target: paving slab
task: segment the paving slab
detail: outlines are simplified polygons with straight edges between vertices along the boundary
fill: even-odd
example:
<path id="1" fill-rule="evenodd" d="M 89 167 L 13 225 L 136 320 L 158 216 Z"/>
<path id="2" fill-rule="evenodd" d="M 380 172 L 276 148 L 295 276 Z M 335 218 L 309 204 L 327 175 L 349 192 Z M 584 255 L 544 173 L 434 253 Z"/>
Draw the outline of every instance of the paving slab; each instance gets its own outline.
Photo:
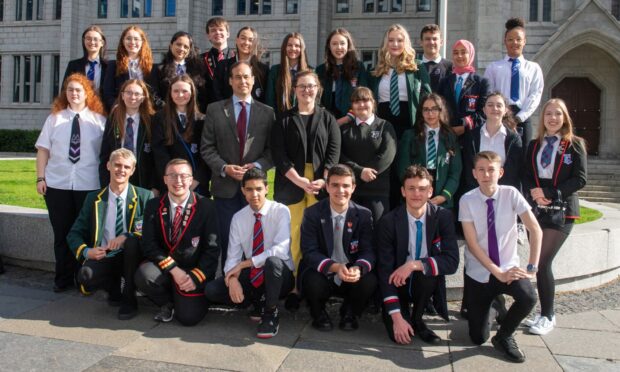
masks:
<path id="1" fill-rule="evenodd" d="M 599 312 L 608 320 L 618 327 L 620 327 L 620 310 L 604 310 Z"/>
<path id="2" fill-rule="evenodd" d="M 0 321 L 15 317 L 21 314 L 36 308 L 44 305 L 48 303 L 48 301 L 44 301 L 8 296 L 0 295 Z"/>
<path id="3" fill-rule="evenodd" d="M 56 300 L 63 298 L 68 295 L 64 293 L 55 293 L 50 290 L 46 290 L 30 288 L 24 287 L 24 286 L 6 283 L 0 283 L 0 295 L 17 297 L 22 298 L 37 300 L 51 301 Z"/>
<path id="4" fill-rule="evenodd" d="M 94 300 L 77 296 L 66 296 L 66 297 L 21 314 L 16 318 L 0 322 L 0 331 L 14 333 L 39 336 L 78 342 L 114 347 L 122 347 L 136 339 L 144 332 L 158 325 L 152 320 L 152 316 L 143 312 L 130 321 L 121 321 L 116 318 L 117 308 L 110 307 L 104 302 Z"/>
<path id="5" fill-rule="evenodd" d="M 114 356 L 109 356 L 99 361 L 99 362 L 85 370 L 85 372 L 112 372 L 116 371 L 149 372 L 167 372 L 171 371 L 194 372 L 216 371 L 220 371 L 222 370 L 208 369 L 198 367 L 185 365 L 152 361 Z"/>
<path id="6" fill-rule="evenodd" d="M 463 320 L 459 320 L 457 321 L 453 321 L 447 326 L 448 330 L 448 337 L 450 348 L 450 350 L 455 350 L 455 348 L 468 348 L 474 346 L 469 337 L 469 330 L 467 321 Z M 546 348 L 544 341 L 539 336 L 527 334 L 527 327 L 522 326 L 518 328 L 514 335 L 518 345 L 522 346 Z M 496 334 L 497 326 L 495 323 L 491 331 L 489 340 L 483 345 L 491 345 L 490 338 Z"/>
<path id="7" fill-rule="evenodd" d="M 485 345 L 475 347 L 451 349 L 451 354 L 453 371 L 458 372 L 462 371 L 467 372 L 471 371 L 482 372 L 495 372 L 504 370 L 508 370 L 512 372 L 525 371 L 523 372 L 542 371 L 548 372 L 557 371 L 562 371 L 562 369 L 548 349 L 544 348 L 519 345 L 527 357 L 525 363 L 513 363 L 504 358 L 503 354 L 498 351 L 490 344 L 483 344 Z"/>
<path id="8" fill-rule="evenodd" d="M 555 355 L 562 355 L 586 357 L 597 358 L 607 358 L 616 360 L 620 360 L 620 333 L 599 331 L 570 329 L 564 328 L 557 328 L 547 335 L 542 337 L 549 348 Z"/>
<path id="9" fill-rule="evenodd" d="M 556 359 L 565 372 L 580 372 L 584 371 L 593 372 L 601 372 L 620 371 L 620 361 L 609 360 L 605 359 L 588 358 L 558 355 Z"/>
<path id="10" fill-rule="evenodd" d="M 561 315 L 556 315 L 556 328 L 580 329 L 587 330 L 616 331 L 620 332 L 620 326 L 611 321 L 600 312 L 596 311 L 591 311 L 582 313 Z M 620 311 L 618 315 L 618 320 L 620 320 Z"/>
<path id="11" fill-rule="evenodd" d="M 61 371 L 66 372 L 83 370 L 94 364 L 112 352 L 113 348 L 102 346 L 98 346 L 68 341 L 40 337 L 11 334 L 0 332 L 0 352 L 1 370 L 6 371 Z"/>
<path id="12" fill-rule="evenodd" d="M 401 371 L 413 369 L 420 369 L 438 371 L 451 371 L 450 356 L 446 353 L 437 353 L 426 350 L 405 350 L 393 347 L 363 345 L 357 344 L 353 341 L 348 343 L 324 342 L 309 340 L 303 340 L 298 342 L 282 364 L 279 371 L 311 371 L 322 370 L 331 371 L 335 370 L 342 371 Z"/>

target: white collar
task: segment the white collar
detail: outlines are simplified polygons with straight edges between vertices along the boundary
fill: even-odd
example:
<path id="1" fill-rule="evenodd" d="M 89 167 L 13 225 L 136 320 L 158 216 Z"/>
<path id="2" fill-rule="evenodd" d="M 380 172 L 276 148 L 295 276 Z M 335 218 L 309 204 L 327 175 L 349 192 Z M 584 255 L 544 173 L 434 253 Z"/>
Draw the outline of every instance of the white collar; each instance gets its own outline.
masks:
<path id="1" fill-rule="evenodd" d="M 359 126 L 363 122 L 370 126 L 371 125 L 374 123 L 375 119 L 375 115 L 374 114 L 370 114 L 372 115 L 368 117 L 368 119 L 363 121 L 358 118 L 355 119 L 356 125 Z"/>
<path id="2" fill-rule="evenodd" d="M 439 64 L 440 63 L 442 59 L 441 55 L 438 55 L 438 57 L 434 59 L 428 59 L 424 54 L 422 59 L 423 63 L 432 62 Z"/>

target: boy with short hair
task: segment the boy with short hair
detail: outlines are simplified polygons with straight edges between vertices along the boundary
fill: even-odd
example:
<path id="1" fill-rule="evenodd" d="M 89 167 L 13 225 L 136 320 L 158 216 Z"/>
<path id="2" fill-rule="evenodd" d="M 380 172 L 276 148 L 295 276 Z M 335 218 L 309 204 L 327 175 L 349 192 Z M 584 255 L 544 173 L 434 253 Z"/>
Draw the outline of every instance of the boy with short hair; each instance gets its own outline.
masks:
<path id="1" fill-rule="evenodd" d="M 427 24 L 421 29 L 420 37 L 423 49 L 423 55 L 422 60 L 429 73 L 431 89 L 434 93 L 438 89 L 440 80 L 451 73 L 452 69 L 452 62 L 444 58 L 440 55 L 440 51 L 443 44 L 443 40 L 441 35 L 441 31 L 438 25 L 434 24 Z"/>

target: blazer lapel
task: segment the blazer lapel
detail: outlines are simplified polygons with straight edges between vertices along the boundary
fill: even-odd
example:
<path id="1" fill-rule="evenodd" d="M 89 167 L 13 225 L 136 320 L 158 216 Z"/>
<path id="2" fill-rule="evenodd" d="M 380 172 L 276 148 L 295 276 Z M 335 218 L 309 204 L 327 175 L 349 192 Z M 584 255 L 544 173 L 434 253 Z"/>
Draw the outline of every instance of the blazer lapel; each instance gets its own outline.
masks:
<path id="1" fill-rule="evenodd" d="M 161 197 L 160 202 L 159 212 L 160 224 L 162 231 L 162 235 L 166 244 L 170 250 L 172 246 L 170 242 L 170 232 L 171 234 L 170 227 L 171 223 L 170 222 L 170 213 L 173 213 L 170 210 L 170 203 L 169 198 L 167 193 Z"/>
<path id="2" fill-rule="evenodd" d="M 234 110 L 232 98 L 226 101 L 223 106 L 223 112 L 226 118 L 228 118 L 228 126 L 237 140 L 238 145 L 239 144 L 239 140 L 236 127 L 235 112 Z"/>
<path id="3" fill-rule="evenodd" d="M 461 92 L 461 97 L 463 97 L 467 92 L 470 88 L 470 87 L 474 85 L 473 74 L 474 73 L 470 73 L 465 81 L 464 81 Z"/>
<path id="4" fill-rule="evenodd" d="M 138 129 L 137 146 L 135 150 L 136 154 L 136 166 L 139 167 L 141 161 L 141 157 L 142 153 L 144 150 L 146 134 L 145 125 L 142 121 L 142 119 L 140 119 L 140 124 Z"/>
<path id="5" fill-rule="evenodd" d="M 125 210 L 126 215 L 125 219 L 127 223 L 127 232 L 133 232 L 133 225 L 138 203 L 138 196 L 135 189 L 134 185 L 128 184 L 128 190 L 126 203 L 126 212 Z"/>
<path id="6" fill-rule="evenodd" d="M 348 210 L 346 214 L 345 219 L 343 226 L 343 248 L 345 255 L 349 256 L 350 246 L 353 233 L 357 227 L 358 221 L 358 217 L 357 208 L 350 203 Z"/>
<path id="7" fill-rule="evenodd" d="M 331 210 L 329 206 L 329 202 L 326 202 L 321 209 L 321 217 L 320 221 L 321 223 L 327 249 L 327 256 L 331 257 L 333 253 L 333 225 L 331 217 Z"/>
<path id="8" fill-rule="evenodd" d="M 106 216 L 109 191 L 108 187 L 105 187 L 97 196 L 95 203 L 95 221 L 93 243 L 93 247 L 101 245 L 104 229 Z"/>
<path id="9" fill-rule="evenodd" d="M 425 230 L 426 236 L 427 254 L 430 258 L 433 254 L 432 253 L 433 240 L 434 240 L 437 223 L 436 219 L 437 217 L 435 208 L 432 207 L 430 203 L 427 203 L 426 220 L 426 226 Z"/>
<path id="10" fill-rule="evenodd" d="M 308 139 L 306 135 L 306 130 L 300 115 L 296 106 L 295 110 L 295 114 L 292 117 L 295 128 L 299 133 L 299 138 L 301 138 L 302 142 L 303 154 L 307 154 Z"/>

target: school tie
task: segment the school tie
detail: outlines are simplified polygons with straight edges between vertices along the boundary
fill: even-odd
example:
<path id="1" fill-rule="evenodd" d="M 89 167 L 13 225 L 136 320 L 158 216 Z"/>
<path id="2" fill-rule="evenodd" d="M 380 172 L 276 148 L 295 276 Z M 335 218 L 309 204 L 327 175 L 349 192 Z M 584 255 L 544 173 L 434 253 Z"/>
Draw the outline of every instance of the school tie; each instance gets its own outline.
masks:
<path id="1" fill-rule="evenodd" d="M 186 68 L 185 70 L 185 65 L 179 64 L 177 64 L 176 67 L 176 75 L 179 76 L 185 74 Z"/>
<path id="2" fill-rule="evenodd" d="M 219 62 L 223 60 L 224 60 L 224 55 L 223 51 L 218 51 L 217 61 Z"/>
<path id="3" fill-rule="evenodd" d="M 294 82 L 295 78 L 296 78 L 297 70 L 293 68 L 291 69 L 289 69 L 291 77 L 291 82 Z"/>
<path id="4" fill-rule="evenodd" d="M 264 239 L 261 219 L 262 215 L 259 213 L 254 213 L 255 219 L 253 234 L 252 253 L 252 257 L 258 256 L 264 252 Z M 251 284 L 256 288 L 258 288 L 263 284 L 264 280 L 264 273 L 263 268 L 252 267 L 250 270 L 250 276 L 249 276 Z"/>
<path id="5" fill-rule="evenodd" d="M 179 114 L 179 120 L 180 126 L 179 130 L 182 134 L 185 131 L 187 123 L 187 118 L 185 114 Z"/>
<path id="6" fill-rule="evenodd" d="M 95 77 L 95 68 L 98 62 L 96 61 L 88 61 L 89 67 L 88 71 L 87 72 L 87 76 L 88 80 L 93 81 L 94 81 Z"/>
<path id="7" fill-rule="evenodd" d="M 116 222 L 115 229 L 116 237 L 121 236 L 124 232 L 124 227 L 123 214 L 124 210 L 123 205 L 123 200 L 119 195 L 116 199 Z"/>
<path id="8" fill-rule="evenodd" d="M 519 83 L 520 78 L 519 74 L 520 62 L 518 58 L 510 58 L 509 61 L 512 62 L 511 69 L 511 77 L 510 94 L 510 98 L 514 104 L 515 103 L 520 100 Z"/>
<path id="9" fill-rule="evenodd" d="M 399 94 L 398 79 L 398 75 L 397 71 L 393 68 L 390 80 L 390 110 L 393 115 L 396 116 L 400 115 L 400 103 Z"/>
<path id="10" fill-rule="evenodd" d="M 489 258 L 498 266 L 500 266 L 499 250 L 496 232 L 495 225 L 495 215 L 493 203 L 494 199 L 490 198 L 486 200 L 487 208 L 487 218 L 488 250 Z"/>
<path id="11" fill-rule="evenodd" d="M 171 242 L 172 244 L 176 244 L 178 238 L 180 233 L 181 227 L 182 215 L 182 211 L 183 207 L 179 205 L 180 206 L 176 206 L 175 211 L 173 222 L 171 237 Z"/>
<path id="12" fill-rule="evenodd" d="M 247 124 L 247 120 L 246 101 L 239 101 L 240 106 L 241 104 L 241 109 L 238 116 L 237 121 L 237 131 L 239 142 L 239 150 L 240 157 L 239 159 L 241 163 L 243 161 L 245 141 L 246 137 Z"/>
<path id="13" fill-rule="evenodd" d="M 80 159 L 80 137 L 79 114 L 76 114 L 73 119 L 70 139 L 69 154 L 69 159 L 73 164 L 77 163 Z"/>
<path id="14" fill-rule="evenodd" d="M 336 65 L 339 71 L 338 78 L 335 82 L 335 105 L 338 110 L 341 106 L 342 99 L 343 95 L 343 83 L 344 79 L 343 72 L 343 67 L 341 63 L 340 65 Z"/>
<path id="15" fill-rule="evenodd" d="M 423 234 L 423 225 L 422 221 L 417 220 L 416 222 L 415 220 L 416 228 L 416 239 L 415 256 L 415 260 L 420 260 L 422 242 Z"/>
<path id="16" fill-rule="evenodd" d="M 541 155 L 541 164 L 543 168 L 547 168 L 550 165 L 553 151 L 554 144 L 557 140 L 557 136 L 549 136 L 545 137 L 546 144 Z"/>
<path id="17" fill-rule="evenodd" d="M 347 263 L 348 260 L 344 252 L 343 245 L 343 225 L 342 223 L 344 218 L 341 214 L 334 217 L 335 221 L 334 227 L 333 242 L 333 251 L 331 257 L 332 260 L 338 263 Z M 337 274 L 334 277 L 334 281 L 336 285 L 341 286 L 342 281 Z"/>
<path id="18" fill-rule="evenodd" d="M 435 131 L 433 130 L 429 130 L 428 132 L 427 149 L 427 168 L 430 169 L 436 169 L 436 160 L 437 154 L 435 141 L 434 137 L 435 135 Z"/>
<path id="19" fill-rule="evenodd" d="M 129 117 L 127 119 L 125 134 L 124 139 L 124 145 L 123 147 L 135 153 L 134 144 L 134 135 L 133 122 L 134 122 L 133 118 Z"/>
<path id="20" fill-rule="evenodd" d="M 137 72 L 138 66 L 138 61 L 134 61 L 136 60 L 129 62 L 128 74 L 130 79 L 139 79 L 139 76 Z"/>
<path id="21" fill-rule="evenodd" d="M 463 83 L 463 77 L 461 76 L 459 76 L 455 87 L 455 99 L 457 107 L 458 107 L 460 101 L 460 97 L 462 89 Z"/>

